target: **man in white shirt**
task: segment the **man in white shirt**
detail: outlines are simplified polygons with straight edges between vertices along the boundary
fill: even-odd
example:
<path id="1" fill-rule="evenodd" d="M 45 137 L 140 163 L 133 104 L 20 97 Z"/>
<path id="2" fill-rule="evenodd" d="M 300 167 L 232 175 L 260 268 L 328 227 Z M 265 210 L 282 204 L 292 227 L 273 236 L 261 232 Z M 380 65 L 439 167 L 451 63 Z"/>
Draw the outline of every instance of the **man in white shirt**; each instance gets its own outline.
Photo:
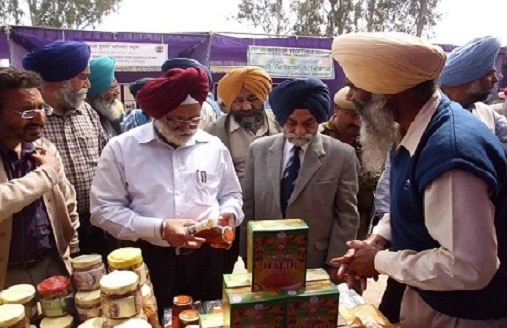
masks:
<path id="1" fill-rule="evenodd" d="M 339 36 L 333 41 L 332 54 L 344 70 L 351 88 L 349 95 L 361 114 L 365 128 L 363 132 L 377 143 L 388 146 L 378 154 L 385 154 L 391 148 L 391 197 L 389 223 L 382 219 L 376 232 L 365 241 L 348 241 L 350 249 L 346 255 L 333 261 L 341 266 L 339 275 L 351 278 L 377 276 L 380 272 L 408 285 L 402 300 L 401 319 L 412 327 L 505 327 L 507 323 L 507 245 L 506 200 L 507 186 L 507 159 L 502 145 L 486 126 L 459 105 L 437 91 L 435 82 L 445 62 L 445 54 L 442 49 L 416 37 L 400 33 L 356 33 Z M 399 126 L 393 139 L 392 126 L 395 121 Z M 387 140 L 395 141 L 395 146 L 391 147 Z M 376 79 L 365 79 L 373 73 Z"/>
<path id="2" fill-rule="evenodd" d="M 142 250 L 144 259 L 150 271 L 156 297 L 159 303 L 159 316 L 164 308 L 171 305 L 174 296 L 181 294 L 191 295 L 196 300 L 220 299 L 222 286 L 221 265 L 224 250 L 203 245 L 204 240 L 187 234 L 184 227 L 207 218 L 217 218 L 221 225 L 239 226 L 243 219 L 241 191 L 228 150 L 218 139 L 197 128 L 201 115 L 201 106 L 208 92 L 208 80 L 204 70 L 196 66 L 184 69 L 176 68 L 170 69 L 161 77 L 148 82 L 138 93 L 137 98 L 143 110 L 155 120 L 112 139 L 103 151 L 91 190 L 91 203 L 92 223 L 106 230 L 118 239 L 135 241 Z"/>

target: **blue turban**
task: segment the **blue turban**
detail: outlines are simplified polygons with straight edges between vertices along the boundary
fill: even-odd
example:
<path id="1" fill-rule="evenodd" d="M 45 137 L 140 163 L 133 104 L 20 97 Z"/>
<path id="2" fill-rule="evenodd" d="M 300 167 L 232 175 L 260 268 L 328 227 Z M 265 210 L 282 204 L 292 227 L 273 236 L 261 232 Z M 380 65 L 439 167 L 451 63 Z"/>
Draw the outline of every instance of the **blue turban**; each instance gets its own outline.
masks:
<path id="1" fill-rule="evenodd" d="M 114 76 L 115 65 L 116 61 L 111 57 L 106 55 L 90 60 L 90 74 L 89 78 L 91 86 L 88 91 L 88 96 L 95 96 L 100 94 L 109 89 L 115 77 Z"/>
<path id="2" fill-rule="evenodd" d="M 164 75 L 169 69 L 176 68 L 181 68 L 183 69 L 191 67 L 198 67 L 204 70 L 208 76 L 209 86 L 210 91 L 213 86 L 212 74 L 208 67 L 204 66 L 198 61 L 194 59 L 188 58 L 173 58 L 171 59 L 167 59 L 163 64 L 161 68 Z"/>
<path id="3" fill-rule="evenodd" d="M 273 89 L 269 96 L 269 102 L 277 120 L 281 126 L 285 125 L 288 118 L 296 109 L 308 109 L 320 124 L 327 120 L 331 102 L 330 94 L 328 88 L 321 80 L 314 78 L 288 80 L 283 82 Z"/>
<path id="4" fill-rule="evenodd" d="M 442 87 L 452 87 L 457 86 L 477 80 L 483 77 L 494 67 L 496 58 L 499 52 L 501 45 L 498 39 L 493 37 L 484 37 L 475 39 L 460 47 L 454 49 L 448 56 L 447 61 L 442 71 L 439 82 Z"/>
<path id="5" fill-rule="evenodd" d="M 34 71 L 40 74 L 44 81 L 49 82 L 59 82 L 68 80 L 75 77 L 87 68 L 90 55 L 90 48 L 86 43 L 75 41 L 56 41 L 45 46 L 33 50 L 32 52 L 25 55 L 22 61 L 23 69 Z"/>

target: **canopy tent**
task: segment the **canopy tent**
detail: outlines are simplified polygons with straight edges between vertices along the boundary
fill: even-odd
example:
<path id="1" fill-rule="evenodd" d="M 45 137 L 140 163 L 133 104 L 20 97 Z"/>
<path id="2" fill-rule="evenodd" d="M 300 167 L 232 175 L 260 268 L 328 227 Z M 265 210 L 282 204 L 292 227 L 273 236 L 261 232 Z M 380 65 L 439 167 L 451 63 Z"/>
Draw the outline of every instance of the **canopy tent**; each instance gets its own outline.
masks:
<path id="1" fill-rule="evenodd" d="M 84 31 L 18 26 L 4 26 L 0 38 L 0 58 L 9 58 L 12 66 L 20 67 L 23 55 L 33 49 L 57 40 L 78 40 L 93 44 L 92 55 L 95 49 L 101 49 L 107 54 L 107 46 L 129 50 L 128 45 L 157 45 L 156 53 L 142 53 L 147 61 L 151 61 L 152 67 L 138 67 L 134 64 L 117 70 L 116 77 L 120 83 L 127 83 L 143 77 L 155 77 L 161 74 L 160 67 L 166 58 L 182 57 L 193 58 L 210 67 L 215 83 L 229 70 L 235 67 L 244 66 L 252 63 L 252 49 L 256 49 L 255 63 L 263 63 L 281 68 L 277 73 L 271 74 L 275 83 L 279 83 L 285 79 L 294 77 L 313 76 L 321 78 L 328 86 L 332 94 L 344 85 L 345 79 L 342 68 L 334 61 L 325 62 L 326 52 L 331 49 L 332 38 L 286 36 L 277 36 L 206 33 L 151 33 Z M 507 86 L 507 76 L 506 49 L 502 48 L 497 59 L 497 70 L 505 76 L 499 83 L 500 88 Z M 456 46 L 450 45 L 441 45 L 447 53 Z M 303 71 L 296 72 L 300 67 Z M 135 49 L 140 52 L 144 49 Z M 291 76 L 292 73 L 300 75 Z"/>

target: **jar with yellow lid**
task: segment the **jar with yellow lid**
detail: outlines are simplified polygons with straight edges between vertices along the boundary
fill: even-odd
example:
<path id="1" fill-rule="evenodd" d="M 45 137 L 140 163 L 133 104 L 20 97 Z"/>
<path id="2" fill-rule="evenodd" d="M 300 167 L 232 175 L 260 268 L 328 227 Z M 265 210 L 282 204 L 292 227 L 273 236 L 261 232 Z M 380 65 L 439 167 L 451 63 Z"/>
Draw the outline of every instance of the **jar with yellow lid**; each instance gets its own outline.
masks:
<path id="1" fill-rule="evenodd" d="M 100 284 L 102 308 L 102 312 L 105 317 L 113 319 L 124 319 L 133 317 L 139 314 L 142 310 L 142 297 L 140 288 L 138 275 L 131 271 L 114 271 L 102 277 Z"/>
<path id="2" fill-rule="evenodd" d="M 148 269 L 143 260 L 141 249 L 132 247 L 126 247 L 124 248 L 120 248 L 113 251 L 108 255 L 107 260 L 108 258 L 109 271 L 111 272 L 115 270 L 130 270 L 135 272 L 139 276 L 141 285 L 145 284 L 147 279 L 149 279 L 149 273 Z"/>
<path id="3" fill-rule="evenodd" d="M 148 319 L 148 321 L 152 326 L 154 328 L 160 328 L 161 326 L 159 322 L 158 315 L 158 309 L 157 302 L 152 289 L 150 285 L 146 284 L 141 287 L 141 292 L 143 299 L 143 311 Z"/>
<path id="4" fill-rule="evenodd" d="M 74 321 L 73 317 L 69 315 L 65 315 L 65 316 L 49 318 L 44 318 L 40 323 L 40 328 L 72 328 L 74 325 Z"/>
<path id="5" fill-rule="evenodd" d="M 105 324 L 106 320 L 105 318 L 101 317 L 97 318 L 92 318 L 87 320 L 79 325 L 78 328 L 103 328 Z"/>
<path id="6" fill-rule="evenodd" d="M 37 309 L 36 290 L 34 286 L 29 284 L 17 284 L 19 285 L 14 285 L 5 290 L 1 292 L 1 297 L 4 304 L 20 304 L 24 306 L 25 310 L 25 316 L 30 320 L 37 315 Z"/>
<path id="7" fill-rule="evenodd" d="M 100 255 L 96 254 L 90 254 L 88 255 L 82 255 L 75 258 L 71 259 L 71 266 L 73 267 L 73 271 L 72 276 L 75 286 L 78 291 L 82 291 L 95 290 L 99 288 L 99 284 L 102 277 L 106 272 L 104 264 Z"/>
<path id="8" fill-rule="evenodd" d="M 17 304 L 4 304 L 0 306 L 0 328 L 29 328 L 29 322 L 25 315 L 25 309 L 23 305 Z"/>
<path id="9" fill-rule="evenodd" d="M 80 321 L 84 321 L 91 318 L 100 317 L 102 314 L 101 293 L 100 289 L 92 291 L 81 291 L 76 293 L 75 298 L 76 310 Z"/>
<path id="10" fill-rule="evenodd" d="M 199 324 L 199 313 L 197 310 L 193 309 L 186 309 L 188 310 L 184 310 L 178 315 L 179 321 L 178 326 L 179 328 L 183 328 L 193 324 Z"/>

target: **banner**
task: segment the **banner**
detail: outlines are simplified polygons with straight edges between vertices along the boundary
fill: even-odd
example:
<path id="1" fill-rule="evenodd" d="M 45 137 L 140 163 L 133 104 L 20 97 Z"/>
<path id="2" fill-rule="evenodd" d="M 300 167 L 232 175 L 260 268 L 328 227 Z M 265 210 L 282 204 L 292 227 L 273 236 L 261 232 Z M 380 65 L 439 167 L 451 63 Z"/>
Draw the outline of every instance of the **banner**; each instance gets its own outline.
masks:
<path id="1" fill-rule="evenodd" d="M 323 49 L 294 48 L 282 47 L 252 46 L 248 46 L 248 65 L 261 67 L 267 71 L 272 78 L 298 78 L 315 77 L 323 80 L 334 79 L 335 75 L 333 61 L 331 54 L 331 50 Z"/>
<path id="2" fill-rule="evenodd" d="M 120 72 L 161 72 L 161 66 L 168 57 L 168 52 L 167 45 L 161 44 L 139 43 L 111 42 L 85 42 L 91 47 L 91 59 L 96 58 L 104 55 L 108 55 L 112 57 L 116 60 L 116 66 L 115 71 Z"/>

